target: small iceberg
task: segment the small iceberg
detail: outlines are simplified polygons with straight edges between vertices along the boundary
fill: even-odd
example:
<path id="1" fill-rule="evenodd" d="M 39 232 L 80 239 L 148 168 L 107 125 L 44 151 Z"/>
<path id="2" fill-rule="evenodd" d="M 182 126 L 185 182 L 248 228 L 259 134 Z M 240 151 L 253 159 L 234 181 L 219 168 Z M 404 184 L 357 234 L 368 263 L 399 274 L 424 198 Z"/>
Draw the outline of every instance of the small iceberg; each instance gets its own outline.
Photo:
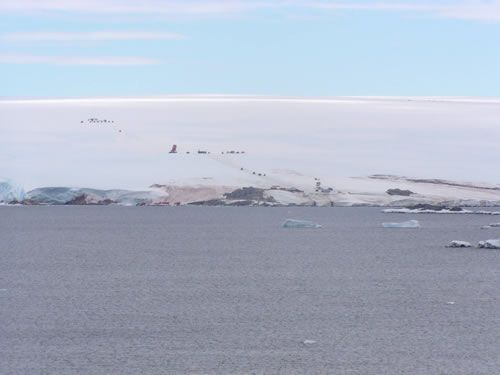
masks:
<path id="1" fill-rule="evenodd" d="M 319 224 L 315 223 L 311 221 L 301 220 L 291 219 L 287 219 L 282 225 L 283 228 L 311 228 L 315 229 L 323 227 Z"/>
<path id="2" fill-rule="evenodd" d="M 382 223 L 382 226 L 385 228 L 420 228 L 420 224 L 419 221 L 415 220 L 411 220 L 407 221 L 399 223 L 392 222 L 386 223 Z"/>
<path id="3" fill-rule="evenodd" d="M 307 346 L 307 345 L 311 345 L 316 344 L 316 341 L 314 340 L 307 339 L 309 340 L 305 340 L 304 339 L 303 344 Z"/>
<path id="4" fill-rule="evenodd" d="M 491 223 L 493 224 L 486 225 L 481 227 L 481 229 L 487 229 L 496 228 L 500 228 L 500 223 Z"/>
<path id="5" fill-rule="evenodd" d="M 469 248 L 473 246 L 469 243 L 470 242 L 455 240 L 453 240 L 445 247 L 450 248 Z"/>
<path id="6" fill-rule="evenodd" d="M 382 210 L 383 213 L 413 214 L 465 214 L 488 215 L 496 216 L 500 215 L 500 211 L 489 211 L 481 210 L 477 211 L 461 209 L 457 208 L 441 208 L 437 209 L 415 208 L 391 208 Z"/>
<path id="7" fill-rule="evenodd" d="M 481 241 L 478 244 L 478 248 L 495 249 L 500 249 L 500 239 L 489 239 L 491 240 Z"/>

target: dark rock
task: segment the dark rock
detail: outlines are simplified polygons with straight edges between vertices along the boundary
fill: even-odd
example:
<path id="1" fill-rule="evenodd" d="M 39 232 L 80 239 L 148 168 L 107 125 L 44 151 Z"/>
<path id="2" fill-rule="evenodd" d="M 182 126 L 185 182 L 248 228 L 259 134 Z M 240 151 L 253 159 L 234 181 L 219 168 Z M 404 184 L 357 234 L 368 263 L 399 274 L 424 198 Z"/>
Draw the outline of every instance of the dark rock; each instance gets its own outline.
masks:
<path id="1" fill-rule="evenodd" d="M 116 202 L 110 199 L 104 199 L 97 202 L 89 202 L 88 199 L 88 195 L 84 194 L 81 194 L 68 201 L 63 204 L 66 205 L 106 205 L 115 204 Z"/>
<path id="2" fill-rule="evenodd" d="M 23 205 L 32 206 L 36 205 L 40 205 L 40 203 L 34 200 L 30 199 L 24 199 L 24 200 L 20 202 Z"/>
<path id="3" fill-rule="evenodd" d="M 101 205 L 108 205 L 115 204 L 116 202 L 110 199 L 106 199 L 99 201 L 98 204 Z"/>
<path id="4" fill-rule="evenodd" d="M 226 204 L 226 202 L 224 200 L 220 199 L 211 199 L 213 200 L 199 201 L 189 203 L 189 205 L 204 206 L 225 206 Z"/>
<path id="5" fill-rule="evenodd" d="M 87 197 L 85 194 L 81 194 L 68 201 L 63 204 L 67 205 L 87 205 Z"/>
<path id="6" fill-rule="evenodd" d="M 385 192 L 389 195 L 394 196 L 409 196 L 416 193 L 409 190 L 404 190 L 396 188 L 394 189 L 389 189 Z"/>
<path id="7" fill-rule="evenodd" d="M 289 188 L 281 187 L 277 185 L 272 185 L 274 186 L 271 186 L 270 190 L 277 190 L 290 192 L 295 193 L 304 193 L 304 191 L 293 187 Z"/>
<path id="8" fill-rule="evenodd" d="M 415 205 L 406 207 L 406 208 L 416 210 L 428 210 L 437 211 L 448 210 L 456 212 L 459 212 L 463 210 L 462 208 L 458 207 L 449 207 L 440 205 L 424 204 L 417 204 Z"/>
<path id="9" fill-rule="evenodd" d="M 255 204 L 255 202 L 251 200 L 236 200 L 238 201 L 228 202 L 227 201 L 227 205 L 232 206 L 251 206 Z"/>
<path id="10" fill-rule="evenodd" d="M 265 200 L 264 195 L 264 189 L 252 187 L 242 187 L 244 188 L 237 189 L 230 193 L 224 194 L 224 198 L 232 200 L 250 200 L 261 201 Z"/>

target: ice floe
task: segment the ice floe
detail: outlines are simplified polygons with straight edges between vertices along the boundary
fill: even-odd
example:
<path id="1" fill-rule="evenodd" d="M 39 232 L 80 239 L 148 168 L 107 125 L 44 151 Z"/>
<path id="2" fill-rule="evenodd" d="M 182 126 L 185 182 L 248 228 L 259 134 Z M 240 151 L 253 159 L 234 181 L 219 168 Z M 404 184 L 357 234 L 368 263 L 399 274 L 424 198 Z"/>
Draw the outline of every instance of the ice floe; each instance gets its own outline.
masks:
<path id="1" fill-rule="evenodd" d="M 446 247 L 451 248 L 469 248 L 473 246 L 469 243 L 470 242 L 456 240 L 454 240 L 450 242 Z"/>
<path id="2" fill-rule="evenodd" d="M 312 228 L 314 229 L 323 227 L 321 225 L 311 221 L 303 220 L 291 219 L 287 219 L 282 225 L 283 228 Z"/>
<path id="3" fill-rule="evenodd" d="M 314 340 L 304 340 L 303 343 L 305 345 L 311 345 L 316 344 L 316 341 Z"/>
<path id="4" fill-rule="evenodd" d="M 396 208 L 392 209 L 385 209 L 381 212 L 388 213 L 414 214 L 466 214 L 489 215 L 500 215 L 500 212 L 494 211 L 489 211 L 481 210 L 477 211 L 469 210 L 461 210 L 443 209 L 439 210 L 425 209 Z"/>
<path id="5" fill-rule="evenodd" d="M 500 249 L 500 239 L 491 239 L 489 240 L 481 241 L 478 243 L 478 247 L 480 248 L 493 249 Z"/>
<path id="6" fill-rule="evenodd" d="M 500 223 L 490 223 L 492 224 L 482 226 L 481 229 L 487 229 L 496 228 L 500 228 Z"/>
<path id="7" fill-rule="evenodd" d="M 385 228 L 418 228 L 421 226 L 420 225 L 419 221 L 415 220 L 411 220 L 407 221 L 398 223 L 396 222 L 392 222 L 382 223 L 382 226 Z"/>

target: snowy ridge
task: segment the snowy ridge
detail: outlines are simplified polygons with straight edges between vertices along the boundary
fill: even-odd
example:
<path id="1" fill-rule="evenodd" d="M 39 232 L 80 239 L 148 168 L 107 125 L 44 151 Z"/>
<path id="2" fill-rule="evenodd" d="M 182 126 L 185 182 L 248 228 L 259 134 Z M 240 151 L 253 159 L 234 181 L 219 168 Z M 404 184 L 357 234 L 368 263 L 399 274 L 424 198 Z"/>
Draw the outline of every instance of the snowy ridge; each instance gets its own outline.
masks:
<path id="1" fill-rule="evenodd" d="M 0 174 L 14 181 L 0 187 L 0 203 L 24 202 L 34 204 L 172 204 L 287 205 L 412 207 L 417 204 L 436 204 L 446 206 L 500 206 L 500 182 L 494 173 L 498 168 L 498 140 L 500 136 L 500 99 L 462 98 L 435 98 L 353 97 L 323 98 L 232 96 L 213 95 L 140 98 L 104 98 L 21 100 L 0 100 Z M 262 189 L 247 196 L 227 195 L 245 187 Z M 433 137 L 414 137 L 432 131 Z M 178 153 L 168 153 L 174 143 Z M 65 189 L 60 197 L 54 187 Z"/>

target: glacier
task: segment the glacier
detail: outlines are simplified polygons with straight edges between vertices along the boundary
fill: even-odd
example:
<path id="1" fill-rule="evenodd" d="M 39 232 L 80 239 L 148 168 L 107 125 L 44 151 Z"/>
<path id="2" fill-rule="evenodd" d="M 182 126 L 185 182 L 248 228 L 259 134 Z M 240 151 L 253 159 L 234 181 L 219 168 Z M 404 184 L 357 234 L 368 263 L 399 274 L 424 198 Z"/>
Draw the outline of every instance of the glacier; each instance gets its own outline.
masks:
<path id="1" fill-rule="evenodd" d="M 463 207 L 500 206 L 500 182 L 495 172 L 498 162 L 495 148 L 483 147 L 491 139 L 500 138 L 500 129 L 495 121 L 500 112 L 499 100 L 428 98 L 315 98 L 199 96 L 169 96 L 150 98 L 109 98 L 0 100 L 1 123 L 0 130 L 0 174 L 22 184 L 26 191 L 49 186 L 147 191 L 152 184 L 164 185 L 179 197 L 169 201 L 181 204 L 219 199 L 224 194 L 243 187 L 263 188 L 265 203 L 270 205 L 367 206 L 408 207 L 419 203 L 446 204 Z M 79 120 L 96 116 L 115 120 L 105 126 L 87 126 Z M 487 140 L 477 129 L 478 118 L 490 136 Z M 428 131 L 440 136 L 415 138 L 414 134 Z M 244 154 L 228 154 L 227 149 L 244 150 Z M 382 134 L 391 138 L 378 142 L 372 140 Z M 173 143 L 179 146 L 176 154 L 168 153 Z M 198 154 L 195 150 L 207 150 L 210 154 Z M 196 191 L 189 191 L 189 187 L 204 186 Z M 408 116 L 408 109 L 419 116 Z M 443 143 L 443 135 L 452 136 Z M 365 153 L 371 157 L 360 157 L 360 152 Z M 408 159 L 407 155 L 419 156 Z M 443 160 L 442 155 L 451 155 Z"/>
<path id="2" fill-rule="evenodd" d="M 13 181 L 6 179 L 0 179 L 0 204 L 8 204 L 17 203 L 23 201 L 25 196 L 24 189 Z"/>
<path id="3" fill-rule="evenodd" d="M 32 190 L 25 194 L 24 204 L 49 205 L 107 205 L 112 204 L 128 206 L 159 204 L 166 204 L 168 201 L 168 194 L 159 190 L 141 191 L 117 190 L 119 189 L 104 190 L 85 188 L 53 187 L 46 187 Z"/>

